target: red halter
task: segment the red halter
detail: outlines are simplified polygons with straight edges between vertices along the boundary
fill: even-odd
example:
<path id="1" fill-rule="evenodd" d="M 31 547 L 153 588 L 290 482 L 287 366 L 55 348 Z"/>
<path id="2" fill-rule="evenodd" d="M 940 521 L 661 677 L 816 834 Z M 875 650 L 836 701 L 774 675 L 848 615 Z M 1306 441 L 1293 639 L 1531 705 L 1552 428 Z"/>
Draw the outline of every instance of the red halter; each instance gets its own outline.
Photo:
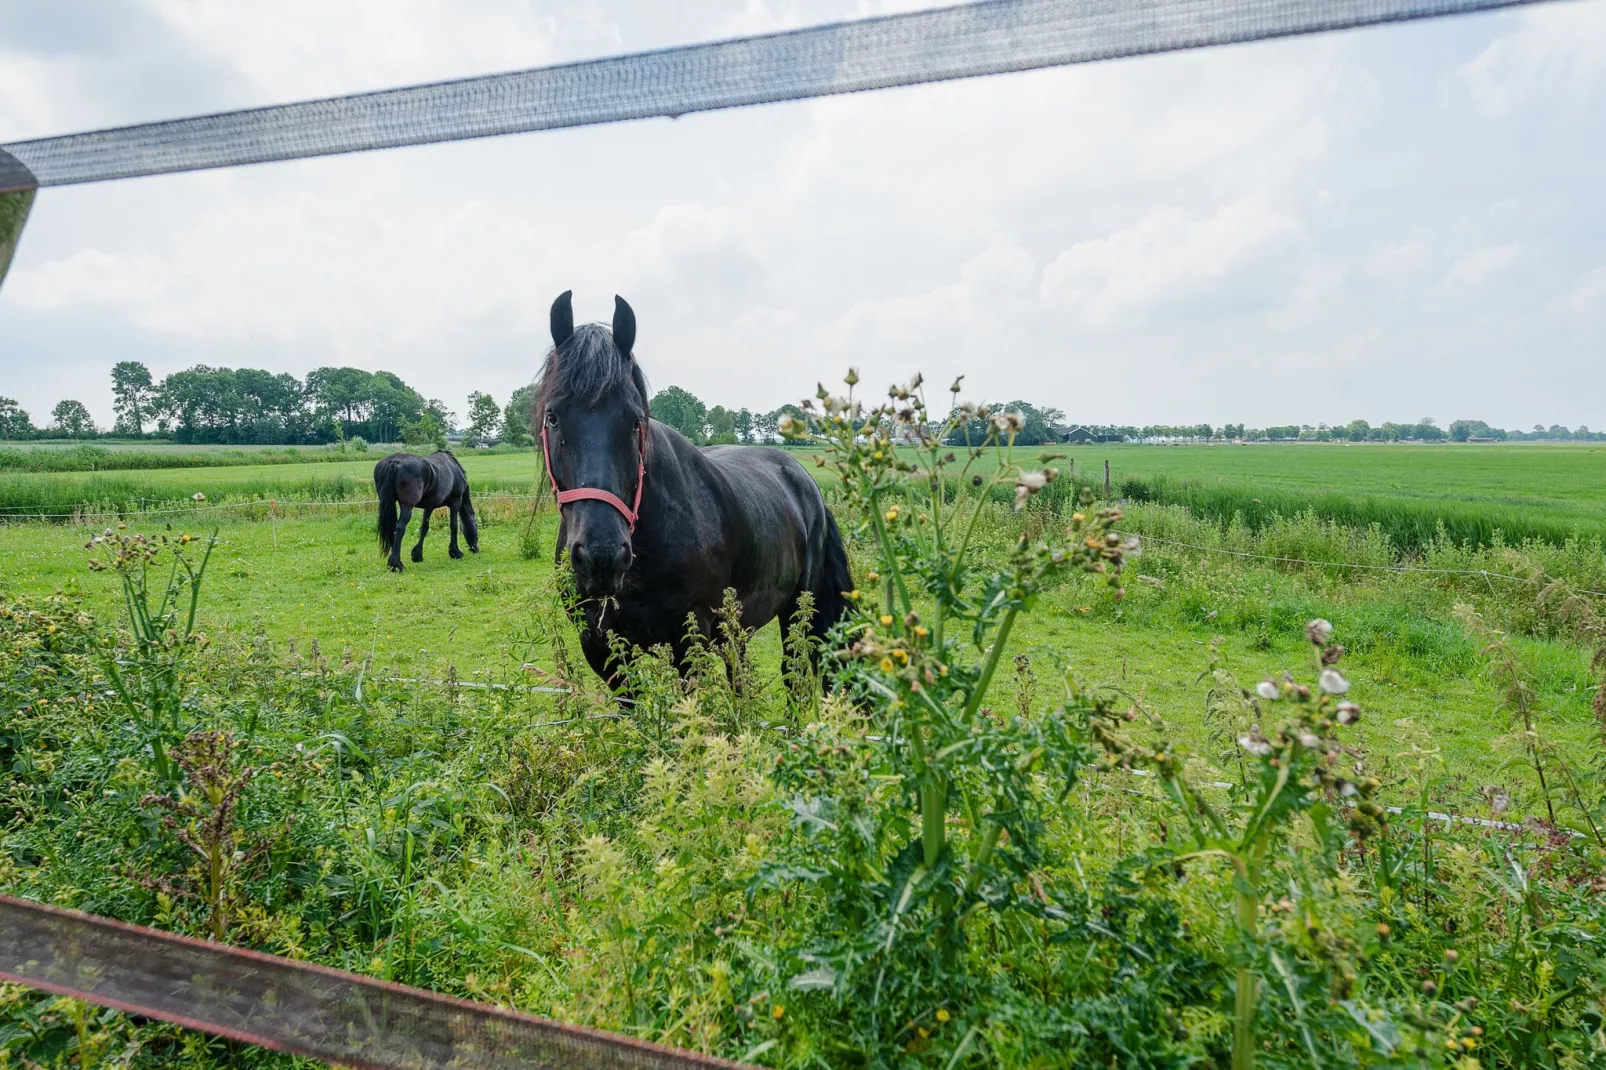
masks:
<path id="1" fill-rule="evenodd" d="M 625 505 L 622 499 L 610 492 L 599 488 L 578 488 L 565 491 L 559 490 L 548 447 L 547 428 L 543 422 L 541 437 L 543 457 L 557 502 L 560 506 L 579 500 L 595 500 L 605 502 L 617 510 L 626 520 L 632 535 L 639 516 L 639 509 L 644 485 L 647 424 L 644 420 L 638 428 L 638 475 L 633 507 Z"/>

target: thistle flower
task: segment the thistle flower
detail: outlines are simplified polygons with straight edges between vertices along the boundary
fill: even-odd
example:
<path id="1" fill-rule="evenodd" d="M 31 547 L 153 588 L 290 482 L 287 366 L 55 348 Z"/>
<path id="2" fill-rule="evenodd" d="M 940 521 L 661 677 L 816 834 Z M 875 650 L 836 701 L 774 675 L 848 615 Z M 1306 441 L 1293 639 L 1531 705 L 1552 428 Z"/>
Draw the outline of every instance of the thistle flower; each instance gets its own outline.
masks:
<path id="1" fill-rule="evenodd" d="M 850 367 L 843 381 L 850 387 L 855 386 L 860 380 L 857 368 Z"/>
<path id="2" fill-rule="evenodd" d="M 1308 639 L 1313 645 L 1320 646 L 1326 645 L 1330 638 L 1333 630 L 1333 625 L 1325 619 L 1318 618 L 1310 621 L 1305 627 L 1305 633 Z"/>
<path id="3" fill-rule="evenodd" d="M 803 422 L 789 414 L 784 414 L 777 423 L 777 429 L 783 437 L 793 437 L 802 433 L 803 429 Z"/>
<path id="4" fill-rule="evenodd" d="M 1326 668 L 1321 673 L 1318 682 L 1321 689 L 1324 693 L 1332 695 L 1342 695 L 1348 692 L 1349 683 L 1336 669 Z"/>
<path id="5" fill-rule="evenodd" d="M 1352 701 L 1344 701 L 1337 706 L 1337 720 L 1339 724 L 1346 725 L 1356 723 L 1360 718 L 1361 710 L 1360 706 Z"/>
<path id="6" fill-rule="evenodd" d="M 1274 681 L 1267 679 L 1257 684 L 1255 690 L 1257 695 L 1261 698 L 1270 701 L 1277 701 L 1281 696 L 1280 689 Z"/>
<path id="7" fill-rule="evenodd" d="M 1044 488 L 1050 480 L 1047 472 L 1033 471 L 1023 471 L 1017 475 L 1017 486 L 1026 488 L 1030 493 L 1034 493 Z"/>
<path id="8" fill-rule="evenodd" d="M 1010 411 L 998 413 L 992 416 L 992 426 L 1001 434 L 1017 433 L 1024 429 L 1025 423 L 1024 417 L 1018 412 Z"/>
<path id="9" fill-rule="evenodd" d="M 1246 734 L 1238 737 L 1237 742 L 1240 747 L 1252 755 L 1259 757 L 1269 756 L 1274 750 L 1270 743 L 1258 734 Z"/>
<path id="10" fill-rule="evenodd" d="M 1023 508 L 1026 504 L 1031 492 L 1025 485 L 1016 485 L 1015 504 L 1014 508 L 1018 511 Z"/>

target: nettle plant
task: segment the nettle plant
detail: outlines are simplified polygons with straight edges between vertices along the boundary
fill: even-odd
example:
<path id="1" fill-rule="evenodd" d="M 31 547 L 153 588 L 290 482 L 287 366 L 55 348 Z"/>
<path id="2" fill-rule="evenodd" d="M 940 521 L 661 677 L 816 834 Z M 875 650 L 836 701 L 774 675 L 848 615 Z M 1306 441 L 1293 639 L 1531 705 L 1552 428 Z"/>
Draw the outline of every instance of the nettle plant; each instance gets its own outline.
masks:
<path id="1" fill-rule="evenodd" d="M 1083 491 L 1080 510 L 1035 541 L 1021 535 L 1001 564 L 983 571 L 969 547 L 993 489 L 1014 484 L 1018 509 L 1057 477 L 1046 454 L 1032 470 L 1015 462 L 1013 440 L 1023 424 L 1019 416 L 956 403 L 943 420 L 931 420 L 918 377 L 873 408 L 854 398 L 857 373 L 849 372 L 845 397 L 819 390 L 818 403 L 804 402 L 802 419 L 782 419 L 785 437 L 824 447 L 816 462 L 838 475 L 851 512 L 863 518 L 855 537 L 869 545 L 876 568 L 865 577 L 875 588 L 848 592 L 852 609 L 840 626 L 830 674 L 868 715 L 867 730 L 850 741 L 828 726 L 814 725 L 779 758 L 777 775 L 805 835 L 802 855 L 771 870 L 772 878 L 815 881 L 830 901 L 847 940 L 817 957 L 833 960 L 812 974 L 813 984 L 844 989 L 855 965 L 880 957 L 904 942 L 914 951 L 934 945 L 941 964 L 950 965 L 966 942 L 967 923 L 987 911 L 1053 916 L 1056 909 L 1039 875 L 1048 798 L 1036 785 L 1047 774 L 1064 799 L 1082 766 L 1096 758 L 1085 725 L 1103 701 L 1079 696 L 1064 708 L 1035 718 L 995 713 L 985 702 L 1019 614 L 1030 610 L 1053 576 L 1075 569 L 1106 575 L 1118 599 L 1122 558 L 1136 546 L 1114 531 L 1120 511 L 1094 508 L 1091 491 Z M 987 420 L 987 438 L 959 450 L 942 441 L 979 418 Z"/>

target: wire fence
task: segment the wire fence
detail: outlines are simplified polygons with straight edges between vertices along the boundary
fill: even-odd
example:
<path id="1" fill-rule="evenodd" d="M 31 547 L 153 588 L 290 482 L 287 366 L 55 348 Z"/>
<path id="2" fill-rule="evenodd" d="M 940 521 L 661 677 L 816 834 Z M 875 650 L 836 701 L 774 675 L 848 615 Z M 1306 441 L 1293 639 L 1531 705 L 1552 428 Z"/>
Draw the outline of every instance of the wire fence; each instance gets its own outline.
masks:
<path id="1" fill-rule="evenodd" d="M 0 169 L 13 171 L 12 183 L 55 186 L 658 117 L 873 90 L 1512 7 L 1539 0 L 985 0 L 951 7 L 444 82 L 18 142 L 0 145 Z"/>

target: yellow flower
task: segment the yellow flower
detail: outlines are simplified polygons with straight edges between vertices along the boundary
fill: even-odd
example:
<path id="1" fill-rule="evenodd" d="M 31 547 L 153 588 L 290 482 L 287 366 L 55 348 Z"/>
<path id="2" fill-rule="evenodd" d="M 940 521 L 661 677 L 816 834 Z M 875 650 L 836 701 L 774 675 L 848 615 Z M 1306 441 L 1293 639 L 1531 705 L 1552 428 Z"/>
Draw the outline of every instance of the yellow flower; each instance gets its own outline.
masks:
<path id="1" fill-rule="evenodd" d="M 784 1017 L 785 1013 L 784 1005 L 777 1004 L 773 1006 L 771 1013 L 772 1018 L 778 1021 Z"/>
<path id="2" fill-rule="evenodd" d="M 939 675 L 945 678 L 948 674 L 948 667 L 945 665 L 939 665 Z"/>
<path id="3" fill-rule="evenodd" d="M 880 624 L 885 627 L 891 626 L 893 622 L 892 616 L 883 614 L 879 619 Z"/>
<path id="4" fill-rule="evenodd" d="M 885 520 L 890 523 L 897 520 L 899 513 L 899 509 L 895 506 L 885 512 Z"/>
<path id="5" fill-rule="evenodd" d="M 881 670 L 886 673 L 892 673 L 894 670 L 894 665 L 891 659 L 884 657 L 880 663 Z"/>
<path id="6" fill-rule="evenodd" d="M 943 1024 L 950 1020 L 950 1013 L 945 1009 L 939 1009 L 936 1013 L 936 1019 Z"/>
<path id="7" fill-rule="evenodd" d="M 929 630 L 923 626 L 916 626 L 913 630 L 915 635 L 920 638 L 924 638 L 928 636 Z"/>

